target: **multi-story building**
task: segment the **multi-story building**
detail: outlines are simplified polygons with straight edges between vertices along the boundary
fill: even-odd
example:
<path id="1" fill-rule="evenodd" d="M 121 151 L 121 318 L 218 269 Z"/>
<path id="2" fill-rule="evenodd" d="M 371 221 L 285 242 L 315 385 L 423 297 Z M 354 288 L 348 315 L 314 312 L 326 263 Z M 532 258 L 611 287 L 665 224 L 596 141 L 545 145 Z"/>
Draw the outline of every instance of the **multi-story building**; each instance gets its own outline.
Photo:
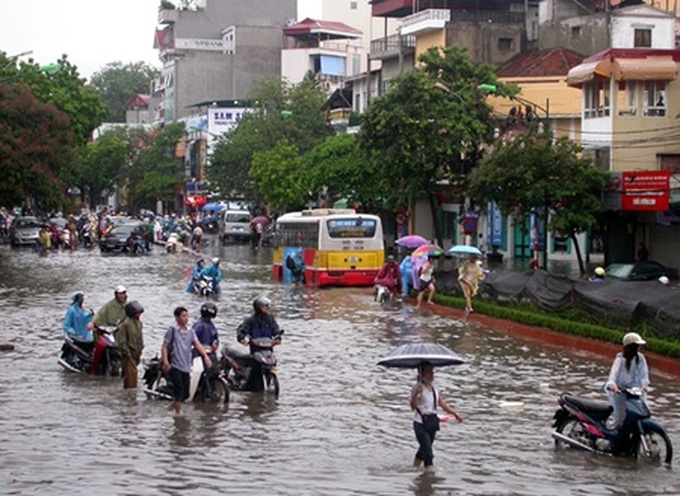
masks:
<path id="1" fill-rule="evenodd" d="M 254 82 L 266 78 L 280 78 L 281 70 L 282 26 L 296 18 L 297 0 L 260 0 L 255 4 L 234 0 L 203 0 L 192 4 L 192 8 L 168 8 L 173 4 L 161 3 L 158 22 L 162 26 L 156 31 L 155 46 L 163 63 L 162 75 L 156 85 L 154 94 L 160 94 L 162 99 L 156 113 L 156 120 L 162 122 L 174 122 L 192 114 L 192 106 L 200 102 L 226 100 L 243 100 L 247 98 Z"/>

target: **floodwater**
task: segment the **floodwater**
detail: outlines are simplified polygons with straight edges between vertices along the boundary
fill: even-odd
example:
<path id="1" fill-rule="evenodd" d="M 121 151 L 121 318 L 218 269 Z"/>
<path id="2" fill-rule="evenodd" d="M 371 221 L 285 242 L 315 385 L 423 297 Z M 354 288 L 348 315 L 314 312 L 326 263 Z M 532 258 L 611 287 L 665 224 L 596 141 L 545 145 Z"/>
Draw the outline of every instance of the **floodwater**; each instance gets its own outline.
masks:
<path id="1" fill-rule="evenodd" d="M 114 285 L 126 284 L 130 297 L 145 305 L 145 360 L 157 353 L 175 305 L 186 305 L 195 318 L 202 300 L 184 292 L 194 260 L 189 254 L 168 255 L 157 247 L 149 256 L 101 255 L 98 250 L 43 255 L 0 246 L 0 343 L 14 343 L 16 351 L 0 353 L 0 494 L 146 494 L 409 495 L 668 495 L 680 493 L 678 470 L 631 460 L 573 452 L 556 452 L 550 434 L 557 395 L 564 390 L 603 400 L 602 388 L 612 359 L 543 347 L 470 322 L 465 324 L 407 304 L 383 308 L 373 302 L 369 288 L 312 289 L 274 284 L 270 281 L 271 252 L 252 253 L 248 246 L 205 247 L 206 254 L 221 256 L 225 281 L 216 321 L 223 341 L 235 340 L 235 327 L 251 311 L 251 301 L 262 292 L 271 297 L 278 321 L 287 334 L 278 352 L 282 392 L 279 400 L 258 394 L 234 392 L 229 407 L 186 404 L 183 417 L 175 417 L 166 410 L 167 402 L 146 399 L 141 391 L 123 391 L 122 380 L 75 375 L 56 364 L 61 344 L 61 321 L 73 293 L 82 289 L 87 295 L 86 305 L 96 309 L 111 298 Z M 435 444 L 435 473 L 425 475 L 410 468 L 416 446 L 407 399 L 416 373 L 377 367 L 377 360 L 399 344 L 418 340 L 439 342 L 452 348 L 469 360 L 462 366 L 437 369 L 435 380 L 443 395 L 465 418 L 464 424 L 444 424 Z M 652 406 L 656 419 L 667 427 L 676 449 L 680 449 L 680 387 L 676 378 L 653 377 Z M 503 408 L 501 401 L 524 401 L 523 409 Z"/>

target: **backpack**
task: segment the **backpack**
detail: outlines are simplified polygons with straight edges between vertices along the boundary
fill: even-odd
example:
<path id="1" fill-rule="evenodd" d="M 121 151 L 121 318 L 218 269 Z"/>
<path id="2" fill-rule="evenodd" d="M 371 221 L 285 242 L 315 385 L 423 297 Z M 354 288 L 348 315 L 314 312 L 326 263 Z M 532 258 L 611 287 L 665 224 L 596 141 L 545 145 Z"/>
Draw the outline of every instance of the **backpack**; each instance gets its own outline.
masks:
<path id="1" fill-rule="evenodd" d="M 292 256 L 290 255 L 288 255 L 285 262 L 286 268 L 287 268 L 292 271 L 296 269 L 296 264 Z"/>

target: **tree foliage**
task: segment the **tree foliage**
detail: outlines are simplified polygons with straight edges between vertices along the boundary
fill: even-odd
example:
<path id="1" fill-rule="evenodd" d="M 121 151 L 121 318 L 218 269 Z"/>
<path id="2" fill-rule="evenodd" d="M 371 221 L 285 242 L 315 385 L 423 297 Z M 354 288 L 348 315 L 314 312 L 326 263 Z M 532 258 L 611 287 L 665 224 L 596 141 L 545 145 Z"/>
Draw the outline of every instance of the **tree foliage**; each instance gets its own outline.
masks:
<path id="1" fill-rule="evenodd" d="M 323 192 L 330 204 L 341 199 L 346 199 L 351 205 L 361 205 L 366 211 L 378 211 L 382 208 L 381 199 L 386 197 L 388 192 L 388 179 L 382 175 L 377 157 L 364 153 L 360 149 L 355 135 L 348 134 L 329 137 L 302 157 L 300 170 L 304 173 L 309 191 L 313 193 L 319 193 Z"/>
<path id="2" fill-rule="evenodd" d="M 64 180 L 73 177 L 72 167 L 77 163 L 75 159 L 79 148 L 84 147 L 91 137 L 94 130 L 99 126 L 106 111 L 104 104 L 96 93 L 85 85 L 85 79 L 80 77 L 76 67 L 71 64 L 65 55 L 51 67 L 41 67 L 31 60 L 18 63 L 16 59 L 7 57 L 5 53 L 0 52 L 0 87 L 6 95 L 17 95 L 18 101 L 7 104 L 15 110 L 20 104 L 40 122 L 36 125 L 29 119 L 20 118 L 11 112 L 0 120 L 0 124 L 12 130 L 11 140 L 21 136 L 25 148 L 5 147 L 2 163 L 3 169 L 11 163 L 19 163 L 29 156 L 35 156 L 37 149 L 43 163 L 34 165 L 42 171 L 37 180 L 31 167 L 20 168 L 15 171 L 15 183 L 35 186 L 25 188 L 21 201 L 29 197 L 39 205 L 57 206 L 63 202 L 65 193 Z M 47 113 L 55 113 L 59 116 L 47 117 Z M 52 184 L 50 188 L 42 187 L 48 182 Z M 68 132 L 69 138 L 65 137 L 64 126 Z M 54 146 L 46 147 L 47 142 Z"/>
<path id="3" fill-rule="evenodd" d="M 493 200 L 505 215 L 511 215 L 520 221 L 533 213 L 545 219 L 548 211 L 551 230 L 571 237 L 575 244 L 581 270 L 585 270 L 578 245 L 576 235 L 598 225 L 594 214 L 602 209 L 602 196 L 608 181 L 608 173 L 594 167 L 591 161 L 582 158 L 580 146 L 566 138 L 553 140 L 551 135 L 540 137 L 530 134 L 522 134 L 509 141 L 501 142 L 472 174 L 469 181 L 468 194 L 478 202 L 483 204 Z"/>
<path id="4" fill-rule="evenodd" d="M 32 198 L 38 206 L 51 207 L 59 207 L 64 199 L 65 188 L 61 178 L 62 171 L 72 160 L 74 151 L 73 144 L 73 134 L 70 127 L 68 117 L 54 106 L 39 102 L 24 83 L 0 84 L 0 163 L 2 167 L 2 179 L 0 183 L 0 205 L 14 206 L 22 204 L 26 198 Z"/>
<path id="5" fill-rule="evenodd" d="M 274 148 L 280 141 L 285 140 L 297 149 L 300 154 L 304 154 L 330 134 L 321 109 L 325 96 L 316 86 L 312 80 L 307 79 L 294 86 L 279 80 L 265 80 L 255 86 L 249 97 L 253 107 L 230 133 L 220 140 L 213 154 L 208 171 L 208 180 L 219 188 L 224 196 L 244 196 L 249 199 L 258 199 L 264 196 L 264 191 L 249 174 L 254 155 Z"/>
<path id="6" fill-rule="evenodd" d="M 271 210 L 282 212 L 304 206 L 306 202 L 308 190 L 305 183 L 304 174 L 300 174 L 300 154 L 296 146 L 283 139 L 276 144 L 271 150 L 255 153 L 252 160 L 252 165 L 249 171 L 249 177 L 256 182 L 261 192 L 261 198 L 270 205 Z"/>
<path id="7" fill-rule="evenodd" d="M 101 198 L 104 193 L 111 193 L 116 185 L 120 184 L 122 179 L 121 171 L 125 169 L 128 153 L 128 142 L 111 131 L 100 135 L 97 140 L 89 143 L 82 149 L 79 159 L 68 175 L 68 184 L 76 185 L 82 193 L 83 201 L 89 200 L 89 206 L 93 209 L 101 202 Z"/>
<path id="8" fill-rule="evenodd" d="M 90 86 L 97 92 L 108 107 L 108 114 L 107 119 L 111 122 L 125 122 L 128 103 L 138 94 L 148 94 L 153 80 L 158 77 L 160 73 L 159 69 L 153 67 L 142 61 L 124 64 L 118 61 L 109 63 L 103 68 L 92 76 L 90 80 Z"/>
<path id="9" fill-rule="evenodd" d="M 425 196 L 430 198 L 437 237 L 441 242 L 441 235 L 435 213 L 433 195 L 438 182 L 443 181 L 463 186 L 466 175 L 479 160 L 482 145 L 493 137 L 494 125 L 491 107 L 486 103 L 484 91 L 479 88 L 479 84 L 495 84 L 511 94 L 513 90 L 498 82 L 492 67 L 473 63 L 464 49 L 452 46 L 443 49 L 433 48 L 420 56 L 421 66 L 396 79 L 388 92 L 382 97 L 375 99 L 365 114 L 359 138 L 363 151 L 377 153 L 381 158 L 381 175 L 389 179 L 390 185 L 388 202 L 393 205 L 411 205 L 416 198 Z"/>
<path id="10" fill-rule="evenodd" d="M 131 165 L 131 172 L 128 176 L 128 207 L 132 212 L 142 208 L 155 210 L 157 200 L 166 203 L 173 202 L 177 185 L 184 180 L 183 161 L 175 155 L 177 143 L 185 132 L 184 123 L 175 123 L 164 127 L 158 132 L 152 132 L 150 136 L 151 140 L 148 146 L 140 148 L 137 158 Z"/>

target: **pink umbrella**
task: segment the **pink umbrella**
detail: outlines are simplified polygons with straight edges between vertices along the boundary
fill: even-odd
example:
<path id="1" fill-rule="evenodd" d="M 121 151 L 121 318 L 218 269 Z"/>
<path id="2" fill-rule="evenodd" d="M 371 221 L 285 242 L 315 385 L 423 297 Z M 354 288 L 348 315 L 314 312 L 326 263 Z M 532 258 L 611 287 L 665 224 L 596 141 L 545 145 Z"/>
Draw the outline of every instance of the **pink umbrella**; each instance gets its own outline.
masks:
<path id="1" fill-rule="evenodd" d="M 404 236 L 396 240 L 396 244 L 403 247 L 408 248 L 417 248 L 421 246 L 429 243 L 429 241 L 421 236 L 413 234 L 415 235 L 410 235 Z"/>
<path id="2" fill-rule="evenodd" d="M 268 217 L 264 216 L 258 216 L 253 218 L 250 222 L 251 225 L 258 225 L 256 224 L 268 225 L 271 221 Z"/>

